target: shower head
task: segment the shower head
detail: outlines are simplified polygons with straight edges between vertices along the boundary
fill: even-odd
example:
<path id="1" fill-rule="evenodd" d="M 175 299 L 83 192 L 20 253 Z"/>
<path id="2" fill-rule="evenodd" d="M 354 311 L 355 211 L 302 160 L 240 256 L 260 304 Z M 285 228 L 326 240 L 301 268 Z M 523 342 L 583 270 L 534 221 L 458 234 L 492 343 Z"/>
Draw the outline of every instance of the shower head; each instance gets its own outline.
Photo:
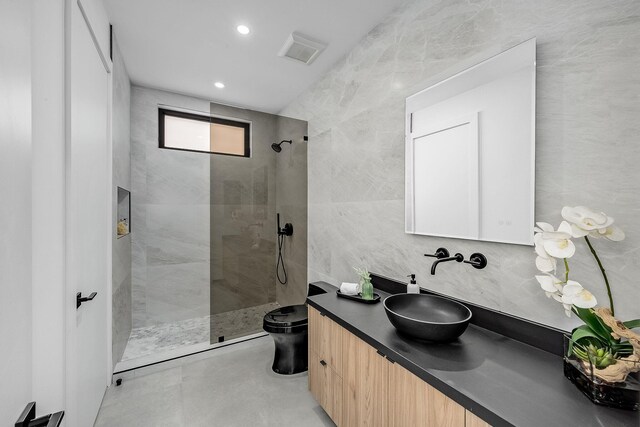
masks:
<path id="1" fill-rule="evenodd" d="M 272 149 L 277 153 L 281 152 L 282 148 L 281 145 L 285 142 L 289 143 L 290 145 L 292 142 L 292 140 L 283 140 L 279 143 L 273 143 L 271 146 Z"/>

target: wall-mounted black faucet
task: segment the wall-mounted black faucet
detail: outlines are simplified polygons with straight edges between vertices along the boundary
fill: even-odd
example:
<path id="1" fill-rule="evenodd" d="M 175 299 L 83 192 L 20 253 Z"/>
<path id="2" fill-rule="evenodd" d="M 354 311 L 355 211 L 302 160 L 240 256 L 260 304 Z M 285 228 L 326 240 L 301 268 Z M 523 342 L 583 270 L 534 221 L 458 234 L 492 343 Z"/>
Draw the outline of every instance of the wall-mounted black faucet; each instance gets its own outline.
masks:
<path id="1" fill-rule="evenodd" d="M 469 260 L 465 260 L 464 263 L 471 264 L 474 268 L 479 269 L 483 269 L 487 264 L 487 260 L 485 256 L 483 254 L 479 253 L 474 253 L 470 256 Z"/>
<path id="2" fill-rule="evenodd" d="M 435 275 L 437 265 L 440 263 L 444 262 L 453 261 L 459 262 L 459 263 L 464 261 L 464 257 L 461 253 L 457 253 L 453 256 L 451 256 L 440 258 L 433 262 L 431 269 L 431 275 Z"/>
<path id="3" fill-rule="evenodd" d="M 434 257 L 439 259 L 449 257 L 450 255 L 449 251 L 445 248 L 443 248 L 441 247 L 436 250 L 435 254 L 424 254 L 424 256 L 429 257 Z"/>
<path id="4" fill-rule="evenodd" d="M 483 269 L 487 264 L 487 259 L 483 254 L 479 253 L 474 253 L 470 256 L 469 260 L 464 260 L 464 256 L 458 252 L 454 256 L 450 256 L 449 251 L 445 248 L 438 248 L 434 254 L 424 254 L 424 256 L 429 257 L 434 257 L 438 259 L 432 263 L 431 274 L 435 276 L 436 268 L 439 263 L 451 261 L 462 262 L 470 264 L 477 269 Z"/>

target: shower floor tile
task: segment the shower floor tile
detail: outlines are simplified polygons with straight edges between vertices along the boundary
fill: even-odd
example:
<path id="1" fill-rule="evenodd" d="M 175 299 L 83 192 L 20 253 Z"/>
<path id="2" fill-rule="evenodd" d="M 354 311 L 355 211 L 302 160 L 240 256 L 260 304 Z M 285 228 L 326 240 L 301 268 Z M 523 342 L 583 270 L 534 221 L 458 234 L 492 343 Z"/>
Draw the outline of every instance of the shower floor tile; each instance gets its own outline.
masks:
<path id="1" fill-rule="evenodd" d="M 266 304 L 217 314 L 179 321 L 132 329 L 126 348 L 121 361 L 125 361 L 169 351 L 196 344 L 209 343 L 213 335 L 213 342 L 217 342 L 219 336 L 224 336 L 225 340 L 262 331 L 262 317 L 268 312 L 280 306 L 277 302 Z"/>

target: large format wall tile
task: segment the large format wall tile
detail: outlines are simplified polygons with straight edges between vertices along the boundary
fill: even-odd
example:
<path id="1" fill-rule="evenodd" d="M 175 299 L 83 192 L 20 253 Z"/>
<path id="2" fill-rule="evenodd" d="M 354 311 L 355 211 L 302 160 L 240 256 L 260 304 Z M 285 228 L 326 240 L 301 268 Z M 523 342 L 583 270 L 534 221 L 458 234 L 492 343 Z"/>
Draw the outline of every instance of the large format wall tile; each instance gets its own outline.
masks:
<path id="1" fill-rule="evenodd" d="M 210 201 L 209 182 L 209 155 L 162 149 L 158 148 L 158 105 L 166 105 L 202 111 L 206 114 L 210 104 L 206 101 L 162 91 L 133 86 L 131 101 L 131 116 L 132 244 L 132 294 L 133 326 L 137 328 L 209 315 L 209 205 Z"/>
<path id="2" fill-rule="evenodd" d="M 568 329 L 576 322 L 565 317 L 562 308 L 546 298 L 535 280 L 534 254 L 531 247 L 410 235 L 404 234 L 404 98 L 491 56 L 532 37 L 537 37 L 536 180 L 536 219 L 559 224 L 561 206 L 584 204 L 611 214 L 628 235 L 620 244 L 601 240 L 595 242 L 612 281 L 617 302 L 617 312 L 623 317 L 638 318 L 636 278 L 640 275 L 640 265 L 633 256 L 640 251 L 640 226 L 636 220 L 640 207 L 640 144 L 636 143 L 640 130 L 639 114 L 640 70 L 640 2 L 629 0 L 615 2 L 552 0 L 532 2 L 483 0 L 471 2 L 460 0 L 447 2 L 415 1 L 405 4 L 374 29 L 340 62 L 280 114 L 309 120 L 309 280 L 327 280 L 334 283 L 355 279 L 350 267 L 358 264 L 399 280 L 411 272 L 418 274 L 418 282 L 423 286 L 539 322 Z M 571 261 L 572 277 L 593 291 L 604 305 L 607 299 L 601 277 L 583 242 L 578 242 L 578 252 Z M 429 275 L 431 261 L 422 255 L 441 246 L 468 256 L 473 252 L 485 252 L 490 263 L 485 270 L 472 270 L 465 265 L 447 264 L 439 266 L 436 276 Z M 446 178 L 434 185 L 446 185 Z"/>
<path id="3" fill-rule="evenodd" d="M 174 204 L 184 206 L 209 203 L 209 154 L 195 153 L 176 150 L 161 149 L 156 146 L 147 146 L 146 157 L 146 182 L 147 204 Z"/>
<path id="4" fill-rule="evenodd" d="M 174 264 L 196 262 L 209 262 L 210 257 L 209 218 L 210 205 L 197 205 L 193 204 L 186 206 L 179 204 L 163 205 L 147 204 L 147 233 L 146 242 L 148 266 L 168 264 Z"/>
<path id="5" fill-rule="evenodd" d="M 205 316 L 209 315 L 209 262 L 187 263 L 147 266 L 146 309 L 147 315 L 152 324 L 169 322 Z"/>
<path id="6" fill-rule="evenodd" d="M 117 186 L 132 191 L 131 163 L 130 120 L 131 91 L 130 80 L 117 42 L 114 38 L 113 51 L 112 152 L 112 179 L 113 183 L 112 194 L 112 299 L 112 360 L 114 366 L 120 361 L 132 327 L 131 295 L 132 291 L 132 256 L 131 235 L 118 238 L 115 230 L 118 219 L 117 214 Z"/>
<path id="7" fill-rule="evenodd" d="M 307 216 L 308 170 L 307 166 L 308 142 L 303 141 L 308 132 L 308 126 L 307 122 L 284 117 L 277 117 L 277 141 L 292 140 L 291 144 L 286 143 L 282 144 L 282 151 L 276 155 L 276 210 L 281 216 L 282 225 L 288 222 L 293 224 L 293 235 L 285 237 L 283 243 L 283 261 L 287 271 L 287 284 L 283 285 L 275 281 L 277 300 L 281 305 L 300 304 L 304 303 L 307 290 L 307 227 L 308 221 Z"/>
<path id="8" fill-rule="evenodd" d="M 129 274 L 129 277 L 125 278 L 117 289 L 113 289 L 112 322 L 112 355 L 114 364 L 120 361 L 125 350 L 132 328 L 132 295 L 131 278 Z"/>

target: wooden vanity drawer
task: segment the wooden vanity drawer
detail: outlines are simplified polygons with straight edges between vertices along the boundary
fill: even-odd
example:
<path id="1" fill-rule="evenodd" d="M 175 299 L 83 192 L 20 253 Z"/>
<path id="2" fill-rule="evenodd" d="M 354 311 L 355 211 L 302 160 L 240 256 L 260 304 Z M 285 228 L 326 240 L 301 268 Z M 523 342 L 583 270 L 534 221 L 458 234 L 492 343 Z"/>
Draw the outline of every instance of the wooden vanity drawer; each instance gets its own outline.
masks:
<path id="1" fill-rule="evenodd" d="M 326 361 L 322 359 L 314 352 L 309 352 L 309 388 L 313 396 L 320 405 L 334 422 L 338 426 L 343 425 L 342 417 L 343 405 L 342 393 L 343 391 L 343 383 L 342 379 L 329 365 Z"/>
<path id="2" fill-rule="evenodd" d="M 343 328 L 326 316 L 322 315 L 319 311 L 311 307 L 308 307 L 309 347 L 310 353 L 315 352 L 319 358 L 323 360 L 340 376 L 342 376 L 342 338 Z"/>

